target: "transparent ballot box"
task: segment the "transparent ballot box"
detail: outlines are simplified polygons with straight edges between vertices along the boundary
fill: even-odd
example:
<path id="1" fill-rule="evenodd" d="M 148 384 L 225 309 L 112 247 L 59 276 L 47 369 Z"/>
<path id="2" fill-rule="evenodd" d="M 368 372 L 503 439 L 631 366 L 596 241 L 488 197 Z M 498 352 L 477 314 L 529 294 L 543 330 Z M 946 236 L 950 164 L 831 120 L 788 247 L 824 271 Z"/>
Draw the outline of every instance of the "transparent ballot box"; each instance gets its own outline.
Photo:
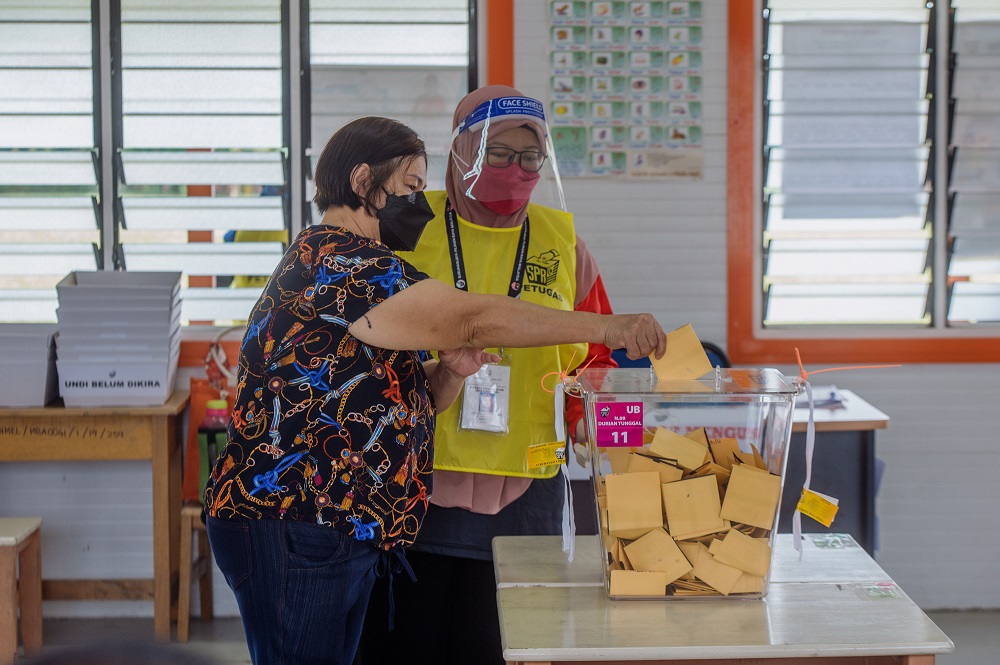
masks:
<path id="1" fill-rule="evenodd" d="M 698 380 L 659 381 L 651 369 L 600 369 L 584 369 L 575 379 L 586 409 L 586 428 L 603 555 L 606 589 L 612 598 L 688 599 L 693 598 L 762 598 L 767 592 L 795 400 L 803 385 L 773 369 L 720 369 Z"/>

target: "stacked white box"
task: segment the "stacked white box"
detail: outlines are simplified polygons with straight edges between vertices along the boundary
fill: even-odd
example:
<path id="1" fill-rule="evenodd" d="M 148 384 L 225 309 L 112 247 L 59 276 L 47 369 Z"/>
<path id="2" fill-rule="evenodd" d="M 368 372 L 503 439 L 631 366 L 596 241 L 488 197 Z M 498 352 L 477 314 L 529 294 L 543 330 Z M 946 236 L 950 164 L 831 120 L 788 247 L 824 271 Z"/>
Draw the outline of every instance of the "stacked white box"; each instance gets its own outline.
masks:
<path id="1" fill-rule="evenodd" d="M 0 343 L 4 351 L 0 358 L 0 407 L 43 407 L 57 396 L 57 384 L 54 340 L 57 329 L 56 324 L 0 324 Z"/>
<path id="2" fill-rule="evenodd" d="M 56 345 L 60 392 L 66 406 L 146 406 L 163 404 L 172 392 L 180 346 L 180 272 L 87 272 L 77 271 L 68 275 L 57 285 L 59 332 Z"/>

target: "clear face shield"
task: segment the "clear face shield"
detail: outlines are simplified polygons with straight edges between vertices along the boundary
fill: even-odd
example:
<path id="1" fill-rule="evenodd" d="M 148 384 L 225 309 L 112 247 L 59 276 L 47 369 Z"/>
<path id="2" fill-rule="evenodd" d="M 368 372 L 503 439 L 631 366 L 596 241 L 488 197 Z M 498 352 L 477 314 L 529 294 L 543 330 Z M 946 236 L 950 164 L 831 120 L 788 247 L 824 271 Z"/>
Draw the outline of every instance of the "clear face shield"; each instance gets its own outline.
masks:
<path id="1" fill-rule="evenodd" d="M 541 102 L 527 97 L 514 96 L 487 100 L 461 121 L 453 133 L 451 151 L 458 188 L 470 199 L 477 201 L 501 214 L 511 214 L 505 207 L 519 209 L 518 201 L 530 197 L 533 202 L 565 210 L 565 201 L 554 150 Z M 527 125 L 544 138 L 539 147 L 536 135 L 530 145 L 516 145 L 517 139 L 497 141 L 498 136 L 513 128 Z"/>

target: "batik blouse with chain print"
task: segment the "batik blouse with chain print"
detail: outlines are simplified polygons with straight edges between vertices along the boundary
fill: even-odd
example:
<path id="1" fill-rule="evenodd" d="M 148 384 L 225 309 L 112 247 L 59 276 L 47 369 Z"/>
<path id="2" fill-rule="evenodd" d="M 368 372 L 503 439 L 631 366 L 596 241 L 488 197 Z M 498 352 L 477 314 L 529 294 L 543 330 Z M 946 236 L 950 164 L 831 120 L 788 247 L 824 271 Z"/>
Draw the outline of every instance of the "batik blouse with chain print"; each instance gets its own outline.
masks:
<path id="1" fill-rule="evenodd" d="M 435 409 L 418 352 L 383 349 L 364 344 L 347 331 L 349 325 L 401 289 L 428 278 L 377 241 L 358 236 L 334 226 L 318 225 L 304 229 L 289 247 L 251 313 L 239 356 L 237 395 L 228 432 L 228 442 L 214 466 L 205 494 L 206 513 L 221 519 L 287 519 L 324 524 L 384 549 L 412 543 L 425 513 L 431 491 Z"/>

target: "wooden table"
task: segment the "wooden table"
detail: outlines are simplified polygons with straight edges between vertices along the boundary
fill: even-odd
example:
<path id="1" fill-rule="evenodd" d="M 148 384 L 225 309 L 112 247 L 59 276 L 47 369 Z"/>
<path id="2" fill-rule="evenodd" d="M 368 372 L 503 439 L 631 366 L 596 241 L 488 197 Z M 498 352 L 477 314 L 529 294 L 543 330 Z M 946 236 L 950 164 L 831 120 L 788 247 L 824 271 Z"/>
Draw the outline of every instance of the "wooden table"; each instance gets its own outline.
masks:
<path id="1" fill-rule="evenodd" d="M 839 498 L 839 510 L 835 521 L 829 529 L 805 517 L 803 524 L 810 531 L 850 533 L 871 555 L 875 555 L 876 431 L 889 427 L 889 417 L 850 390 L 837 388 L 836 392 L 844 405 L 840 408 L 815 408 L 814 413 L 816 438 L 813 461 L 811 489 Z M 790 532 L 792 516 L 800 495 L 805 476 L 805 434 L 808 418 L 808 408 L 796 408 L 793 417 L 793 432 L 790 442 L 779 519 L 779 532 Z M 814 398 L 818 401 L 830 395 L 822 393 L 823 387 L 814 387 Z"/>
<path id="2" fill-rule="evenodd" d="M 181 439 L 177 419 L 188 404 L 189 394 L 185 391 L 175 391 L 163 406 L 137 407 L 101 407 L 67 408 L 60 406 L 0 409 L 0 462 L 147 460 L 151 462 L 153 548 L 153 579 L 77 580 L 43 580 L 43 598 L 50 600 L 146 600 L 152 598 L 154 603 L 154 634 L 159 641 L 170 641 L 172 613 L 176 611 L 181 473 Z"/>
<path id="3" fill-rule="evenodd" d="M 600 545 L 595 536 L 578 536 L 574 564 L 567 564 L 559 537 L 502 537 L 494 539 L 493 547 L 504 658 L 510 663 L 599 662 L 671 662 L 675 665 L 713 663 L 731 665 L 934 665 L 935 654 L 953 651 L 953 644 L 849 535 L 806 534 L 802 561 L 791 547 L 791 535 L 778 535 L 768 596 L 762 600 L 609 600 L 603 586 L 593 584 L 593 574 L 600 574 Z"/>

